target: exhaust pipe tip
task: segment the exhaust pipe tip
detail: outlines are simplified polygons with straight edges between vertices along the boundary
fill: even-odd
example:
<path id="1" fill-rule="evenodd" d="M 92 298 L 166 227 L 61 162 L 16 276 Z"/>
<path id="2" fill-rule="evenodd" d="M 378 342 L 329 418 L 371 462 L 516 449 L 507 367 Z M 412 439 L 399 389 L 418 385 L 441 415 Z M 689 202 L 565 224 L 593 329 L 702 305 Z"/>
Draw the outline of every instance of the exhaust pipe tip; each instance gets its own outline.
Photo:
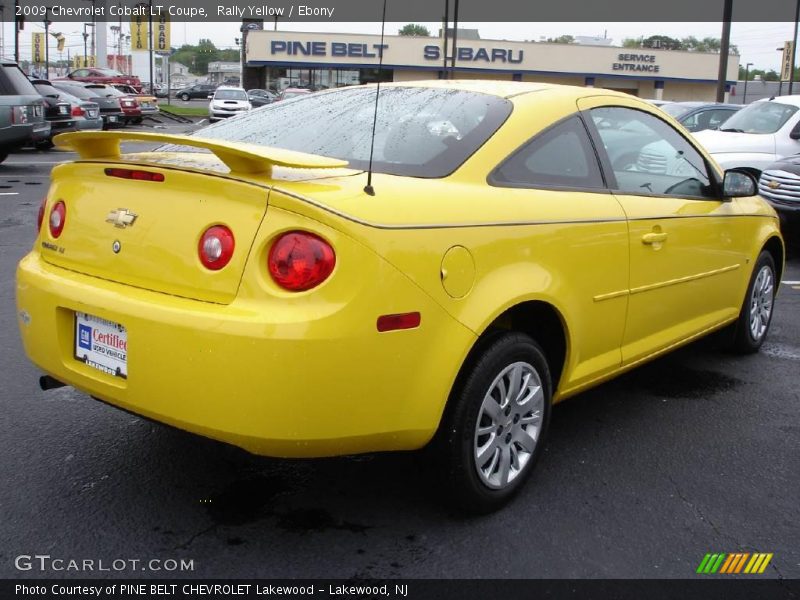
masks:
<path id="1" fill-rule="evenodd" d="M 44 375 L 39 378 L 39 382 L 40 388 L 44 391 L 60 388 L 66 386 L 66 384 L 48 375 Z"/>

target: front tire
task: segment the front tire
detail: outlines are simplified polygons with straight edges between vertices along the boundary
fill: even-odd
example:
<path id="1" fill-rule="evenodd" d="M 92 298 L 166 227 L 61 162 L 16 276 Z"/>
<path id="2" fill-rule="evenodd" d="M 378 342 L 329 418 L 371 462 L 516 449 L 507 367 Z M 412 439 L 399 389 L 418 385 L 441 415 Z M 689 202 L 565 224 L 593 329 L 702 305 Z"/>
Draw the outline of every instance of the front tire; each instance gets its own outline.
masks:
<path id="1" fill-rule="evenodd" d="M 182 94 L 181 96 L 180 94 L 180 99 L 184 101 L 188 101 L 190 100 L 190 96 L 187 94 Z"/>
<path id="2" fill-rule="evenodd" d="M 438 450 L 442 473 L 447 492 L 456 506 L 471 513 L 484 514 L 498 509 L 511 500 L 528 478 L 541 452 L 550 417 L 552 390 L 550 373 L 545 355 L 539 346 L 530 336 L 519 333 L 504 333 L 491 340 L 472 364 L 460 375 L 452 394 L 441 432 L 440 446 Z"/>
<path id="3" fill-rule="evenodd" d="M 777 280 L 776 270 L 773 257 L 768 251 L 762 251 L 755 264 L 736 326 L 736 330 L 732 347 L 734 351 L 745 354 L 757 352 L 766 338 L 772 318 Z"/>

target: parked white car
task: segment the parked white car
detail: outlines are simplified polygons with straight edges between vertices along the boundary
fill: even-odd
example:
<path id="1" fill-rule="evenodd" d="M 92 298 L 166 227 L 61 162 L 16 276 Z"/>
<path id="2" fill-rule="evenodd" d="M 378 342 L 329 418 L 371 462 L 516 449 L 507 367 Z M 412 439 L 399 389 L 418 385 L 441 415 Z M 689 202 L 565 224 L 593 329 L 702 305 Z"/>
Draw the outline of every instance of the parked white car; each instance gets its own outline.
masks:
<path id="1" fill-rule="evenodd" d="M 723 123 L 719 130 L 706 130 L 694 133 L 694 137 L 702 143 L 723 169 L 740 168 L 748 169 L 757 179 L 767 166 L 785 156 L 800 153 L 800 96 L 782 96 L 756 101 L 736 113 Z"/>
<path id="2" fill-rule="evenodd" d="M 215 91 L 209 104 L 209 121 L 213 122 L 251 110 L 252 106 L 246 91 L 242 88 L 229 86 L 220 86 Z"/>

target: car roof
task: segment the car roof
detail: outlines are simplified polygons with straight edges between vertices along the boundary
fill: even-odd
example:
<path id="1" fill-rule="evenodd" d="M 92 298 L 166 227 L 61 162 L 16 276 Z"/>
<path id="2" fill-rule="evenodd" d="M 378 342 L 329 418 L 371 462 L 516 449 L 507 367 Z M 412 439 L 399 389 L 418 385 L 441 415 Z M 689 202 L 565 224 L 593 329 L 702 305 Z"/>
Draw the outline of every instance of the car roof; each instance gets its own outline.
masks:
<path id="1" fill-rule="evenodd" d="M 774 101 L 782 103 L 795 106 L 800 107 L 800 96 L 796 95 L 792 95 L 790 96 L 787 95 L 783 96 L 779 96 L 761 99 L 755 102 L 765 102 Z"/>
<path id="2" fill-rule="evenodd" d="M 678 105 L 689 109 L 708 108 L 729 108 L 738 109 L 742 108 L 742 105 L 729 103 L 706 102 L 696 101 L 686 101 L 684 102 L 673 102 L 672 104 Z"/>
<path id="3" fill-rule="evenodd" d="M 244 88 L 239 87 L 235 86 L 219 86 L 218 88 L 217 86 L 217 91 L 228 90 L 245 91 Z"/>

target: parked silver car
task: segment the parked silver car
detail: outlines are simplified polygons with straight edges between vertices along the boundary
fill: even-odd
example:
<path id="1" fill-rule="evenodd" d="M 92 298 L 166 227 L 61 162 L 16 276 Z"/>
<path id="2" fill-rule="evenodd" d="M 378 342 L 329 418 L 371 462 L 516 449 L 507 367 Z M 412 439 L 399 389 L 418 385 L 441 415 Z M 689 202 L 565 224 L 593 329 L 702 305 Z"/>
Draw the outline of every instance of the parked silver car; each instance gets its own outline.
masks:
<path id="1" fill-rule="evenodd" d="M 228 86 L 216 88 L 213 96 L 209 96 L 211 100 L 209 104 L 209 121 L 213 122 L 221 119 L 240 114 L 247 111 L 251 110 L 252 106 L 247 93 L 243 88 Z"/>

